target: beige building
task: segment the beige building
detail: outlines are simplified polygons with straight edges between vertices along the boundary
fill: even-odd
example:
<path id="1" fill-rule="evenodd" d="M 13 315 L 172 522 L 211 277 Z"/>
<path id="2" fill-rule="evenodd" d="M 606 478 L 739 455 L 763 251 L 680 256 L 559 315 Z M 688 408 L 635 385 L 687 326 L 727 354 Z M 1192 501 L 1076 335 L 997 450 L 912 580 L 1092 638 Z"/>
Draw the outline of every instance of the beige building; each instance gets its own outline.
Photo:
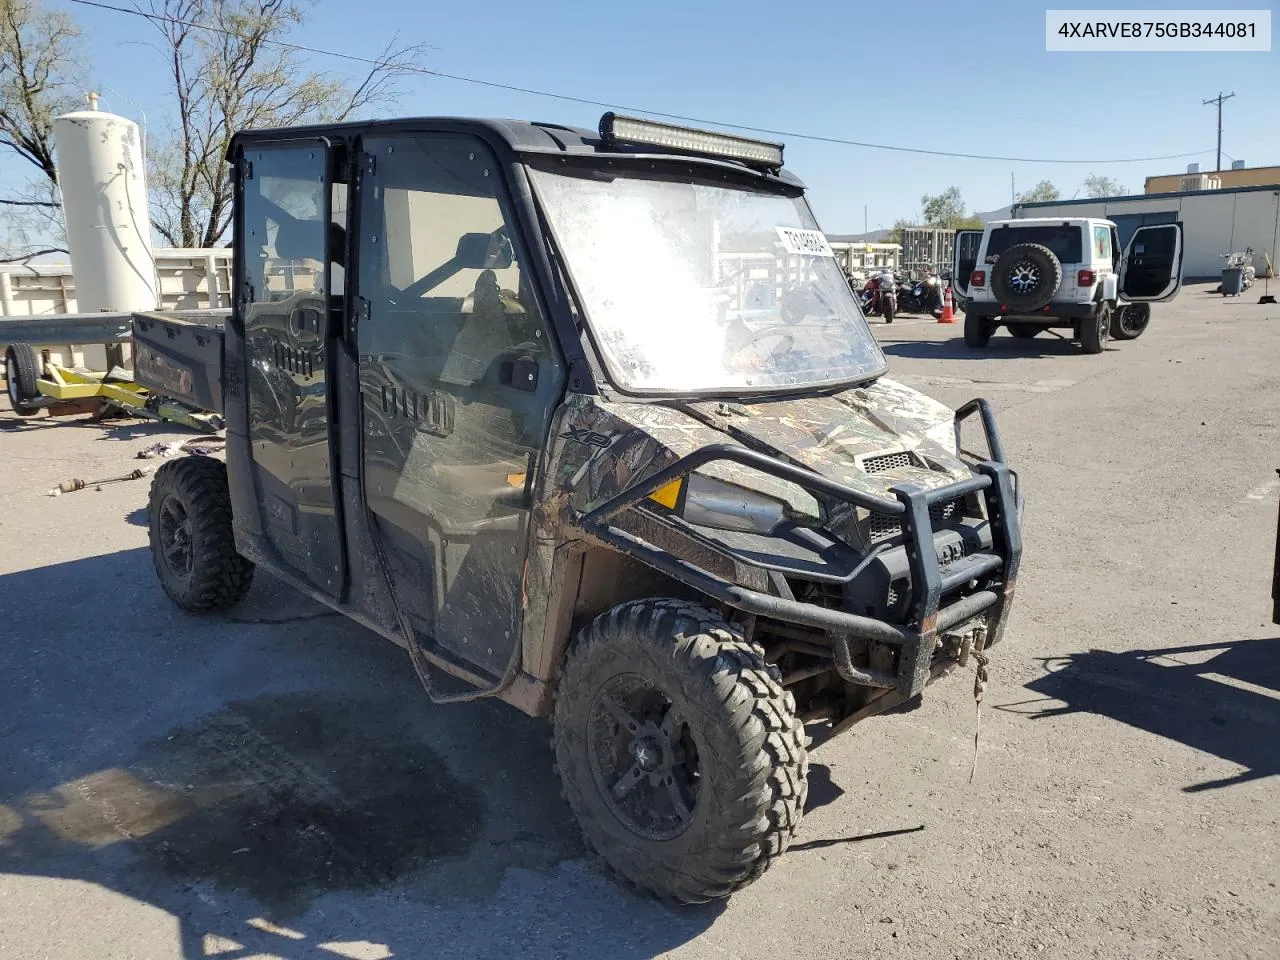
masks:
<path id="1" fill-rule="evenodd" d="M 1144 192 L 1149 194 L 1183 192 L 1189 188 L 1183 183 L 1190 177 L 1219 177 L 1221 188 L 1273 185 L 1280 184 L 1280 166 L 1231 169 L 1151 176 L 1146 178 Z M 1191 189 L 1203 188 L 1196 186 Z M 1204 188 L 1211 188 L 1206 184 Z"/>

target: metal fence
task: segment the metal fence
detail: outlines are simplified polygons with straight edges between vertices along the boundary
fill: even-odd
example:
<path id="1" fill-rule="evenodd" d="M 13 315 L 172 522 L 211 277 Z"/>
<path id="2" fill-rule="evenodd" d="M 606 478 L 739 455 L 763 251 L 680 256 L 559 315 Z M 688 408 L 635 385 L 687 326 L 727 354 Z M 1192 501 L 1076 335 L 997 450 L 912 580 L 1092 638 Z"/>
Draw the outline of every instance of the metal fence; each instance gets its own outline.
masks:
<path id="1" fill-rule="evenodd" d="M 917 279 L 927 270 L 939 274 L 953 266 L 955 231 L 948 228 L 920 227 L 908 227 L 899 231 L 902 250 L 900 269 L 912 279 Z"/>
<path id="2" fill-rule="evenodd" d="M 873 271 L 879 271 L 886 268 L 896 271 L 900 268 L 902 247 L 897 244 L 883 243 L 832 242 L 830 246 L 841 269 L 847 277 L 864 276 Z"/>

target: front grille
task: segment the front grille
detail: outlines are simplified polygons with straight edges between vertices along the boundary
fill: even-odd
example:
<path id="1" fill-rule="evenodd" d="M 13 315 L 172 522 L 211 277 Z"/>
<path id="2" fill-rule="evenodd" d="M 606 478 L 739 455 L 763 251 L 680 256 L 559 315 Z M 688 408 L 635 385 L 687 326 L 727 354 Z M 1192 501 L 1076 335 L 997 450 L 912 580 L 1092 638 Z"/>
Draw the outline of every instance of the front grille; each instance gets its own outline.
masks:
<path id="1" fill-rule="evenodd" d="M 869 474 L 876 474 L 895 469 L 918 466 L 909 452 L 905 451 L 869 456 L 862 460 L 862 466 L 864 471 Z"/>
<path id="2" fill-rule="evenodd" d="M 903 530 L 899 517 L 872 512 L 870 516 L 869 531 L 869 540 L 873 544 L 899 536 Z M 937 529 L 960 515 L 963 505 L 963 498 L 957 498 L 931 505 L 929 509 L 932 526 Z"/>
<path id="3" fill-rule="evenodd" d="M 871 513 L 869 539 L 873 544 L 899 535 L 902 529 L 900 520 L 895 517 L 878 513 Z"/>
<path id="4" fill-rule="evenodd" d="M 955 517 L 963 502 L 959 498 L 930 505 L 930 517 L 935 528 Z"/>

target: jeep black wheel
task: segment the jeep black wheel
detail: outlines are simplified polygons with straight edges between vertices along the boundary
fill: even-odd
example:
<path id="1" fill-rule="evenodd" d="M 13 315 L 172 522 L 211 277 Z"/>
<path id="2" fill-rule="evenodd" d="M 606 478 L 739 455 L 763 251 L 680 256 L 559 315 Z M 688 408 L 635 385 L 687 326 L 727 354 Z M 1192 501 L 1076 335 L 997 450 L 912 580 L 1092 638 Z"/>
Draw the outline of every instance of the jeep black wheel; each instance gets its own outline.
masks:
<path id="1" fill-rule="evenodd" d="M 966 312 L 964 324 L 964 341 L 967 347 L 980 348 L 986 347 L 992 335 L 993 329 L 993 323 L 990 318 Z"/>
<path id="2" fill-rule="evenodd" d="M 1111 336 L 1118 340 L 1133 340 L 1142 335 L 1150 322 L 1150 305 L 1146 303 L 1129 303 L 1114 312 L 1110 330 Z"/>
<path id="3" fill-rule="evenodd" d="M 152 483 L 149 502 L 149 532 L 153 564 L 165 592 L 178 606 L 191 611 L 207 611 L 231 606 L 244 596 L 252 582 L 253 564 L 237 553 L 233 538 L 231 505 L 224 463 L 206 456 L 190 456 L 162 465 Z"/>
<path id="4" fill-rule="evenodd" d="M 1040 244 L 1025 243 L 1014 245 L 1000 255 L 992 271 L 992 290 L 999 302 L 1008 305 L 1011 313 L 1024 313 L 1041 309 L 1051 301 L 1061 285 L 1063 278 L 1062 264 L 1052 250 Z"/>
<path id="5" fill-rule="evenodd" d="M 1097 354 L 1102 352 L 1109 337 L 1111 326 L 1111 310 L 1108 304 L 1103 303 L 1099 307 L 1097 313 L 1094 318 L 1083 320 L 1080 325 L 1080 341 L 1086 354 Z"/>
<path id="6" fill-rule="evenodd" d="M 20 416 L 31 416 L 39 412 L 40 406 L 30 404 L 40 396 L 37 385 L 40 369 L 39 359 L 34 347 L 27 343 L 16 342 L 9 345 L 5 351 L 6 369 L 6 382 L 8 398 L 13 411 Z"/>
<path id="7" fill-rule="evenodd" d="M 1015 339 L 1028 340 L 1034 338 L 1042 329 L 1039 325 L 1027 323 L 1010 323 L 1006 325 L 1009 332 Z"/>
<path id="8" fill-rule="evenodd" d="M 670 900 L 692 903 L 725 897 L 756 880 L 791 843 L 804 810 L 807 771 L 806 738 L 791 696 L 780 686 L 778 671 L 764 660 L 762 648 L 747 643 L 715 613 L 684 600 L 656 599 L 626 603 L 600 616 L 580 634 L 569 655 L 556 696 L 553 747 L 566 798 L 581 825 L 588 843 L 616 873 L 640 888 Z"/>

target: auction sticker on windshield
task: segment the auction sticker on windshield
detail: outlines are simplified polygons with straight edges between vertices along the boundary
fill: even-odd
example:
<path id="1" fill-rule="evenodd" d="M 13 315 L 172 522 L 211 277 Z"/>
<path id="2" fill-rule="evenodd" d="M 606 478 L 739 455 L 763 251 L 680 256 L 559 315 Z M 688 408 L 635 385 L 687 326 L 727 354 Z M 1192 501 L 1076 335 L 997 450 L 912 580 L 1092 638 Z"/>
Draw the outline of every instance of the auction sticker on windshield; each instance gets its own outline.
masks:
<path id="1" fill-rule="evenodd" d="M 784 227 L 776 227 L 778 236 L 787 252 L 794 255 L 833 257 L 834 255 L 825 236 L 821 231 L 798 228 Z"/>

